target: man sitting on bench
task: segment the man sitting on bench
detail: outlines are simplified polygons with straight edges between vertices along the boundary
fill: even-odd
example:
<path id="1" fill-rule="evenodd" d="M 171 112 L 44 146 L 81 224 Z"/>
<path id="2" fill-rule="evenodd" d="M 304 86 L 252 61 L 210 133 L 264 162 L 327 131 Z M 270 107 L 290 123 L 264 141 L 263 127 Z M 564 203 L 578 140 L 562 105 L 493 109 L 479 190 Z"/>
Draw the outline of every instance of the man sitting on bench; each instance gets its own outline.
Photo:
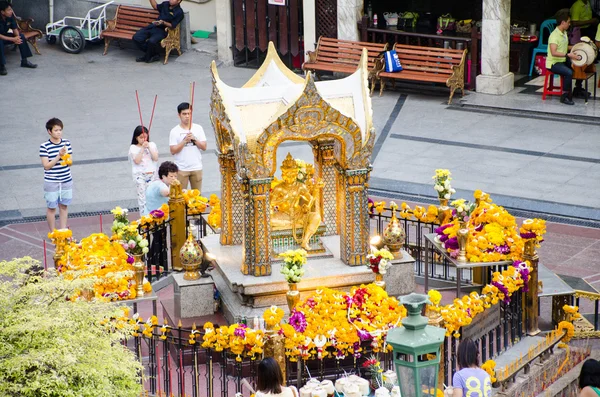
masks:
<path id="1" fill-rule="evenodd" d="M 136 44 L 146 55 L 136 58 L 136 62 L 144 62 L 149 63 L 159 61 L 160 42 L 167 36 L 166 28 L 174 28 L 183 20 L 184 14 L 180 6 L 181 0 L 169 0 L 157 5 L 156 0 L 149 0 L 152 7 L 159 12 L 159 16 L 157 20 L 136 32 L 133 37 L 133 40 Z"/>
<path id="2" fill-rule="evenodd" d="M 18 46 L 21 54 L 21 67 L 32 68 L 36 68 L 37 66 L 26 59 L 32 56 L 32 54 L 27 41 L 23 34 L 19 32 L 12 8 L 7 1 L 0 1 L 0 75 L 7 75 L 5 52 L 5 46 L 8 45 L 13 44 Z"/>

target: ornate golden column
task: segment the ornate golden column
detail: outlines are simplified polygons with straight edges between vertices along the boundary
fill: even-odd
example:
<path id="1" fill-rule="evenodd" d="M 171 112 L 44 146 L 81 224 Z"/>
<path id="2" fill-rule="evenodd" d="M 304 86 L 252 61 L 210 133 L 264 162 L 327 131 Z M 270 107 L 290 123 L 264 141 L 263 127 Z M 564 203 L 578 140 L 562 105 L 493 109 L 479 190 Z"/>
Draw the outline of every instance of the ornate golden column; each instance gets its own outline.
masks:
<path id="1" fill-rule="evenodd" d="M 169 216 L 171 220 L 170 227 L 171 251 L 171 261 L 173 269 L 179 271 L 183 270 L 179 255 L 180 250 L 187 238 L 186 233 L 185 202 L 183 197 L 180 183 L 176 180 L 171 184 L 168 205 L 169 203 Z"/>
<path id="2" fill-rule="evenodd" d="M 270 215 L 269 197 L 272 178 L 265 178 L 263 179 L 254 179 L 244 180 L 241 185 L 243 197 L 247 197 L 244 201 L 244 236 L 243 234 L 244 257 L 242 261 L 242 273 L 246 275 L 263 276 L 267 276 L 271 274 L 271 253 L 272 249 Z"/>
<path id="3" fill-rule="evenodd" d="M 315 176 L 322 179 L 323 183 L 323 187 L 320 204 L 322 221 L 326 226 L 326 230 L 324 235 L 333 235 L 338 234 L 338 230 L 337 225 L 338 221 L 337 202 L 337 170 L 335 166 L 336 162 L 334 154 L 334 139 L 328 139 L 326 140 L 320 140 L 316 142 L 311 142 L 315 159 Z"/>
<path id="4" fill-rule="evenodd" d="M 236 174 L 236 168 L 235 159 L 233 153 L 227 154 L 218 154 L 218 159 L 222 176 L 221 189 L 221 196 L 222 222 L 220 237 L 220 243 L 223 245 L 238 245 L 242 243 L 243 227 L 243 205 L 241 186 Z"/>
<path id="5" fill-rule="evenodd" d="M 370 169 L 360 169 L 358 170 L 345 170 L 342 181 L 344 185 L 342 190 L 345 194 L 341 211 L 342 218 L 340 223 L 341 227 L 340 234 L 341 259 L 347 264 L 351 266 L 357 266 L 366 264 L 366 258 L 369 248 L 369 225 L 368 202 L 366 187 L 369 177 Z"/>
<path id="6" fill-rule="evenodd" d="M 529 275 L 528 290 L 523 301 L 523 312 L 526 313 L 525 330 L 528 335 L 536 335 L 540 333 L 540 330 L 538 324 L 538 306 L 539 302 L 538 297 L 538 264 L 539 258 L 535 249 L 535 239 L 527 239 L 525 242 L 523 260 L 529 262 L 532 269 Z"/>

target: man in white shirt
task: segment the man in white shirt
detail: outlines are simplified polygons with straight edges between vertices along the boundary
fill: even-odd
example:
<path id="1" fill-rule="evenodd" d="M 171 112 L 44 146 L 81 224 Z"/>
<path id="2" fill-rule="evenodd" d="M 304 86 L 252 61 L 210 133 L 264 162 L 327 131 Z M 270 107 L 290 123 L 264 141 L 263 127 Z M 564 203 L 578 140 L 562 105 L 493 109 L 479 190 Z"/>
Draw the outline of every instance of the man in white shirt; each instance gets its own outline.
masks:
<path id="1" fill-rule="evenodd" d="M 201 151 L 205 151 L 207 147 L 206 137 L 202 127 L 197 124 L 191 124 L 191 118 L 192 110 L 189 103 L 184 102 L 177 107 L 180 123 L 171 130 L 169 139 L 170 151 L 173 156 L 178 169 L 178 179 L 181 185 L 182 189 L 187 189 L 189 183 L 192 189 L 198 189 L 201 193 L 202 177 L 202 155 Z"/>

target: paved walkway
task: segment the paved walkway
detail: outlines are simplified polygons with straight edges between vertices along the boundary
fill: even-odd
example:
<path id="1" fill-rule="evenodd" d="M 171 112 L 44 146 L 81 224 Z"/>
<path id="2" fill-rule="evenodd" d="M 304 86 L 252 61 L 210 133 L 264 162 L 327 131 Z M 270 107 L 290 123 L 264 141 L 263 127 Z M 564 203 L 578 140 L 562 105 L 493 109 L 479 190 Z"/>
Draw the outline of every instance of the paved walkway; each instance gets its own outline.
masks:
<path id="1" fill-rule="evenodd" d="M 189 99 L 190 82 L 196 81 L 194 121 L 204 126 L 208 139 L 208 150 L 204 157 L 204 194 L 218 192 L 220 180 L 215 152 L 215 141 L 208 115 L 211 80 L 208 68 L 214 54 L 214 42 L 201 42 L 195 47 L 200 51 L 191 51 L 178 58 L 173 56 L 168 65 L 135 63 L 136 51 L 131 48 L 120 50 L 115 46 L 103 57 L 101 44 L 89 45 L 80 55 L 65 54 L 60 47 L 39 43 L 43 55 L 31 58 L 40 66 L 35 70 L 18 68 L 18 54 L 8 55 L 8 75 L 0 79 L 3 91 L 14 93 L 0 98 L 0 108 L 9 110 L 0 117 L 0 185 L 8 187 L 0 197 L 0 222 L 43 216 L 45 212 L 42 191 L 43 174 L 37 152 L 40 143 L 48 138 L 43 126 L 46 120 L 56 115 L 65 122 L 64 136 L 72 141 L 74 152 L 73 172 L 75 184 L 72 212 L 106 211 L 115 206 L 136 207 L 135 190 L 126 156 L 134 128 L 139 122 L 134 90 L 139 90 L 145 122 L 148 123 L 154 95 L 159 95 L 150 138 L 158 144 L 161 161 L 168 159 L 168 133 L 178 122 L 176 105 Z M 375 95 L 372 99 L 376 131 L 379 135 L 373 157 L 372 193 L 425 201 L 434 199 L 431 176 L 436 168 L 449 168 L 454 176 L 453 184 L 462 196 L 470 196 L 477 187 L 492 193 L 497 203 L 523 211 L 525 217 L 533 212 L 559 215 L 597 228 L 600 217 L 600 192 L 595 188 L 600 182 L 600 139 L 597 125 L 572 115 L 559 122 L 533 113 L 542 99 L 535 96 L 513 93 L 502 98 L 470 93 L 450 107 L 445 104 L 448 89 L 416 90 L 402 86 L 397 90 L 386 90 L 382 97 Z M 589 117 L 599 117 L 600 103 L 578 104 L 571 108 L 547 100 L 546 113 L 585 111 Z M 221 66 L 218 72 L 227 84 L 240 87 L 255 70 Z M 289 142 L 278 149 L 312 161 L 312 152 L 307 143 Z M 497 108 L 505 105 L 529 110 L 516 116 L 512 110 Z"/>

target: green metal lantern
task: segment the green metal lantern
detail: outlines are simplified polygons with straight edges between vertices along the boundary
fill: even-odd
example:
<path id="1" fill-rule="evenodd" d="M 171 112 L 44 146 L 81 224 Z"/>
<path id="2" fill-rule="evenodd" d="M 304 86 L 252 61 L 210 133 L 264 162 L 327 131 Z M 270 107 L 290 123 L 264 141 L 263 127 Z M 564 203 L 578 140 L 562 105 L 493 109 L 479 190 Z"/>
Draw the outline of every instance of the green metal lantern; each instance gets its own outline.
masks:
<path id="1" fill-rule="evenodd" d="M 408 315 L 402 322 L 402 326 L 389 331 L 387 337 L 387 343 L 393 347 L 394 361 L 402 397 L 436 396 L 440 361 L 440 348 L 445 338 L 445 329 L 428 325 L 428 318 L 421 315 L 424 305 L 430 302 L 426 295 L 411 293 L 412 294 L 400 297 L 400 301 L 407 309 Z"/>

